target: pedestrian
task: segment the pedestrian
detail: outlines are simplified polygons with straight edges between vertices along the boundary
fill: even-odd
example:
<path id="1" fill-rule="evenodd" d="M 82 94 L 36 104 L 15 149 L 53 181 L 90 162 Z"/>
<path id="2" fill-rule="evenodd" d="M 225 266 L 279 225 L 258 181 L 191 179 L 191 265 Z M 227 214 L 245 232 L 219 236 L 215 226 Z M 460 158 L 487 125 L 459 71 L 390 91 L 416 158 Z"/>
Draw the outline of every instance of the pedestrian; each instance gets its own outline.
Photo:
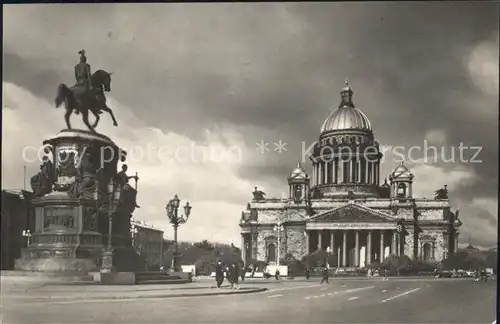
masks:
<path id="1" fill-rule="evenodd" d="M 323 267 L 322 274 L 322 279 L 320 283 L 321 284 L 325 282 L 325 283 L 329 284 L 329 271 L 328 267 L 324 266 L 326 267 Z"/>
<path id="2" fill-rule="evenodd" d="M 388 275 L 387 277 L 388 271 L 385 267 L 384 269 L 384 279 L 382 280 L 386 280 L 384 281 L 388 280 Z"/>
<path id="3" fill-rule="evenodd" d="M 238 282 L 239 276 L 238 267 L 236 263 L 233 263 L 230 268 L 229 271 L 229 278 L 231 285 L 231 289 L 239 289 Z"/>
<path id="4" fill-rule="evenodd" d="M 310 272 L 309 268 L 305 268 L 305 276 L 306 280 L 309 280 L 310 278 Z"/>
<path id="5" fill-rule="evenodd" d="M 277 268 L 275 272 L 275 279 L 278 280 L 279 280 L 280 276 L 280 272 L 278 268 Z"/>
<path id="6" fill-rule="evenodd" d="M 215 271 L 215 276 L 216 280 L 217 288 L 221 288 L 221 286 L 224 280 L 224 267 L 221 260 L 218 260 L 216 264 Z"/>
<path id="7" fill-rule="evenodd" d="M 242 282 L 244 282 L 245 281 L 246 271 L 247 270 L 245 266 L 244 262 L 242 262 L 241 267 L 241 274 L 240 272 Z"/>

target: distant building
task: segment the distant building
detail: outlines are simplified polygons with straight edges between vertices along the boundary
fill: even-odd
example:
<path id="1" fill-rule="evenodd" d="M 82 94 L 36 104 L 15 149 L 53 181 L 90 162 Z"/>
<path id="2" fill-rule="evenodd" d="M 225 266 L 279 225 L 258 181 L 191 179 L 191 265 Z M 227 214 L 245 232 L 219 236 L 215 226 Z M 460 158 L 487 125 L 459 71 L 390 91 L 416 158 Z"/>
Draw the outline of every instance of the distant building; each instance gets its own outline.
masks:
<path id="1" fill-rule="evenodd" d="M 131 220 L 132 245 L 145 262 L 148 270 L 158 270 L 163 263 L 163 254 L 165 242 L 163 238 L 163 230 L 155 228 L 152 226 L 140 221 L 135 220 Z"/>
<path id="2" fill-rule="evenodd" d="M 436 196 L 430 199 L 418 198 L 413 195 L 414 174 L 402 163 L 384 180 L 380 172 L 382 157 L 381 147 L 375 138 L 370 121 L 365 114 L 355 107 L 352 99 L 353 91 L 348 84 L 341 91 L 341 104 L 324 121 L 319 138 L 303 155 L 309 154 L 312 165 L 312 175 L 308 175 L 300 163 L 288 176 L 288 193 L 286 198 L 278 199 L 266 198 L 265 193 L 255 188 L 253 199 L 247 205 L 240 218 L 242 258 L 246 261 L 274 262 L 292 257 L 299 260 L 305 256 L 318 250 L 331 251 L 335 260 L 331 266 L 340 267 L 363 267 L 375 261 L 381 261 L 391 254 L 408 256 L 413 259 L 429 261 L 441 261 L 457 251 L 460 222 L 458 212 L 452 213 L 446 187 L 436 191 Z"/>
<path id="3" fill-rule="evenodd" d="M 22 248 L 26 248 L 29 237 L 23 235 L 23 231 L 27 231 L 34 232 L 35 224 L 35 217 L 34 210 L 31 206 L 32 193 L 22 190 L 2 190 L 1 199 L 1 270 L 10 270 L 14 268 L 14 260 L 20 258 Z"/>

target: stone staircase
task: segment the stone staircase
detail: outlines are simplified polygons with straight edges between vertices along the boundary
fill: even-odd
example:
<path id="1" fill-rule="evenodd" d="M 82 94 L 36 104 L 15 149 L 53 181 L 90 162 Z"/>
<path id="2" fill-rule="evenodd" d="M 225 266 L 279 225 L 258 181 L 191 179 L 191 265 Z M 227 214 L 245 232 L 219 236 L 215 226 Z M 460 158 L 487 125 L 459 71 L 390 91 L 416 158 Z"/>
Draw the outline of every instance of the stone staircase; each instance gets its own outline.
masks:
<path id="1" fill-rule="evenodd" d="M 138 284 L 182 284 L 192 282 L 192 277 L 190 273 L 169 273 L 157 271 L 142 271 L 138 272 L 135 272 L 135 283 Z"/>

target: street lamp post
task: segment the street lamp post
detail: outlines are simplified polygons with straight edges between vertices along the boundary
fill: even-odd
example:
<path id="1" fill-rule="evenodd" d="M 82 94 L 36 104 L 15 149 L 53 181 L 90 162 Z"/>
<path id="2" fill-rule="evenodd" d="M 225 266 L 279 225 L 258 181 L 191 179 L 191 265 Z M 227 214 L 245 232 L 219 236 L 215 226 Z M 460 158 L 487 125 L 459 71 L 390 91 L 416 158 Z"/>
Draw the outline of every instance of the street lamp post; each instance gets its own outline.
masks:
<path id="1" fill-rule="evenodd" d="M 27 229 L 28 230 L 23 230 L 22 233 L 23 237 L 26 237 L 27 241 L 27 247 L 29 247 L 31 242 L 29 241 L 31 241 L 31 237 L 32 235 L 31 230 Z"/>
<path id="2" fill-rule="evenodd" d="M 166 206 L 166 210 L 169 220 L 173 227 L 174 231 L 174 253 L 172 261 L 172 265 L 171 270 L 174 271 L 178 271 L 178 259 L 177 261 L 178 253 L 178 247 L 177 232 L 180 225 L 186 223 L 189 217 L 191 212 L 192 206 L 191 207 L 187 201 L 184 207 L 184 215 L 179 215 L 178 211 L 180 204 L 180 200 L 176 194 L 174 198 L 169 201 Z"/>
<path id="3" fill-rule="evenodd" d="M 273 231 L 277 232 L 277 261 L 276 263 L 279 270 L 280 263 L 281 237 L 281 231 L 284 231 L 284 228 L 281 222 L 279 222 L 273 227 Z"/>
<path id="4" fill-rule="evenodd" d="M 132 246 L 135 250 L 136 248 L 136 241 L 137 237 L 138 229 L 133 223 L 131 226 L 132 245 Z"/>
<path id="5" fill-rule="evenodd" d="M 108 195 L 109 197 L 108 214 L 109 223 L 108 228 L 108 238 L 107 247 L 103 253 L 103 256 L 101 270 L 102 273 L 108 273 L 112 272 L 113 268 L 113 259 L 112 236 L 112 223 L 113 215 L 116 211 L 119 202 L 121 191 L 121 186 L 117 185 L 112 178 L 108 184 Z"/>

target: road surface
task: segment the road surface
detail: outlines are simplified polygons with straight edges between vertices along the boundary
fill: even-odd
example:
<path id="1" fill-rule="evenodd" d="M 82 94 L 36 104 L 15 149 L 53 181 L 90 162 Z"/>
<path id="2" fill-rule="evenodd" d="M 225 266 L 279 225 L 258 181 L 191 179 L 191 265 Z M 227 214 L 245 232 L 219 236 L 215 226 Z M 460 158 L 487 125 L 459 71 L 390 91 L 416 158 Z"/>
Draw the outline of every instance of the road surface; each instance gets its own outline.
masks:
<path id="1" fill-rule="evenodd" d="M 379 279 L 367 280 L 332 280 L 329 285 L 320 285 L 318 280 L 306 282 L 286 282 L 266 285 L 270 288 L 267 292 L 245 295 L 231 295 L 161 299 L 107 300 L 103 299 L 35 301 L 16 299 L 10 299 L 6 294 L 2 300 L 2 323 L 22 324 L 49 323 L 363 323 L 493 323 L 496 319 L 496 281 L 476 283 L 470 280 L 437 279 L 428 278 L 419 280 L 395 280 L 383 281 Z M 255 282 L 246 284 L 255 286 Z"/>

